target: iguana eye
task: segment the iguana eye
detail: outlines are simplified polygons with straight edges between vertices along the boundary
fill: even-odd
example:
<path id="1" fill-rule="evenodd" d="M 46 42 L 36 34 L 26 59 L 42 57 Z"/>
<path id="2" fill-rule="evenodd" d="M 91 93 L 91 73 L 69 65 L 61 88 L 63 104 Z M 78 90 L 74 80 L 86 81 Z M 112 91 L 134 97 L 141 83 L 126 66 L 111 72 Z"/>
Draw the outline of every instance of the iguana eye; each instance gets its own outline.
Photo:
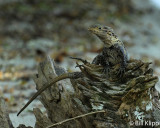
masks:
<path id="1" fill-rule="evenodd" d="M 101 27 L 98 28 L 101 29 Z"/>

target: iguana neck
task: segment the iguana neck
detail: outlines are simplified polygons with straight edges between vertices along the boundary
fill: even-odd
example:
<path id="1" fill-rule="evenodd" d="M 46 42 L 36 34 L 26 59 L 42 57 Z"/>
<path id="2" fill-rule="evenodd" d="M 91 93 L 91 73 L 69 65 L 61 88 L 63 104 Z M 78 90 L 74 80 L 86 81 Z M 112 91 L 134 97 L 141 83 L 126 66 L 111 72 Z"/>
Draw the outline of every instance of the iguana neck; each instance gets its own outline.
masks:
<path id="1" fill-rule="evenodd" d="M 113 36 L 109 37 L 100 37 L 98 36 L 100 40 L 104 43 L 104 47 L 108 48 L 116 44 L 122 44 L 122 41 L 117 38 L 111 37 Z"/>

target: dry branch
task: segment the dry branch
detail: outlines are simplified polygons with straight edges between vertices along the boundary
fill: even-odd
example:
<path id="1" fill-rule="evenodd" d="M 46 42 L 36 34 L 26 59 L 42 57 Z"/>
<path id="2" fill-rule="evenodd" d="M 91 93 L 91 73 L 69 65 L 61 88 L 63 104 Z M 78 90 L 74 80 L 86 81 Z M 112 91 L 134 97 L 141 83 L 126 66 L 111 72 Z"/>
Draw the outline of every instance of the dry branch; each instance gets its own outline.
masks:
<path id="1" fill-rule="evenodd" d="M 69 121 L 70 121 L 81 118 L 87 116 L 99 113 L 105 113 L 107 111 L 103 110 L 99 111 L 92 112 L 85 114 L 81 115 L 68 119 L 65 120 L 51 125 L 46 128 L 51 128 L 56 126 L 59 125 L 60 125 Z"/>

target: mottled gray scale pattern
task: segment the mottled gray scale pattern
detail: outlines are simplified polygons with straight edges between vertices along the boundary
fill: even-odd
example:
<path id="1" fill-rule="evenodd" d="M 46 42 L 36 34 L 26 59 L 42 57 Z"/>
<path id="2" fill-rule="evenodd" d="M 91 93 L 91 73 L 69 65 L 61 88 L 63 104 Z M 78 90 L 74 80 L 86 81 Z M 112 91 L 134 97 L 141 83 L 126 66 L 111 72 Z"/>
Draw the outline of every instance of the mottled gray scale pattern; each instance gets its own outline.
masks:
<path id="1" fill-rule="evenodd" d="M 116 44 L 115 44 L 112 46 L 108 48 L 106 47 L 104 47 L 102 53 L 101 53 L 97 56 L 95 58 L 92 63 L 97 64 L 99 64 L 105 67 L 111 67 L 117 64 L 121 64 L 122 67 L 126 67 L 128 59 L 128 57 L 126 53 L 126 49 L 122 46 L 121 47 L 118 43 Z"/>
<path id="2" fill-rule="evenodd" d="M 112 66 L 118 64 L 122 62 L 122 59 L 119 59 L 120 55 L 119 57 L 119 51 L 116 50 L 118 49 L 114 47 L 106 48 L 106 46 L 103 50 L 102 54 L 104 55 L 104 60 L 102 61 L 106 61 L 104 62 L 108 61 L 110 66 Z"/>
<path id="3" fill-rule="evenodd" d="M 125 48 L 123 43 L 113 31 L 113 29 L 107 26 L 99 25 L 92 25 L 88 30 L 94 34 L 104 43 L 104 47 L 102 52 L 97 56 L 95 58 L 92 63 L 95 64 L 99 64 L 105 67 L 103 68 L 108 71 L 109 68 L 117 64 L 121 64 L 120 70 L 120 74 L 122 74 L 125 70 L 127 63 L 128 59 L 127 54 L 127 52 Z"/>

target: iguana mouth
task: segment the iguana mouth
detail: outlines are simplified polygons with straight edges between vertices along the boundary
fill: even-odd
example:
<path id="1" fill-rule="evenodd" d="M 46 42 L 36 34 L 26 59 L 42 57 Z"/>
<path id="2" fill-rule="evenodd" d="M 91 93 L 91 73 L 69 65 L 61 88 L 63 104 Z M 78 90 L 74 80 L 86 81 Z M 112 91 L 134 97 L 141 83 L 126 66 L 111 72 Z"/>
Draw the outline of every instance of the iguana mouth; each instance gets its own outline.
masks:
<path id="1" fill-rule="evenodd" d="M 91 26 L 91 27 L 88 28 L 88 29 L 91 33 L 96 34 L 100 32 L 98 31 L 97 28 Z"/>
<path id="2" fill-rule="evenodd" d="M 88 30 L 92 32 L 96 31 L 95 30 L 93 27 L 89 27 Z"/>

